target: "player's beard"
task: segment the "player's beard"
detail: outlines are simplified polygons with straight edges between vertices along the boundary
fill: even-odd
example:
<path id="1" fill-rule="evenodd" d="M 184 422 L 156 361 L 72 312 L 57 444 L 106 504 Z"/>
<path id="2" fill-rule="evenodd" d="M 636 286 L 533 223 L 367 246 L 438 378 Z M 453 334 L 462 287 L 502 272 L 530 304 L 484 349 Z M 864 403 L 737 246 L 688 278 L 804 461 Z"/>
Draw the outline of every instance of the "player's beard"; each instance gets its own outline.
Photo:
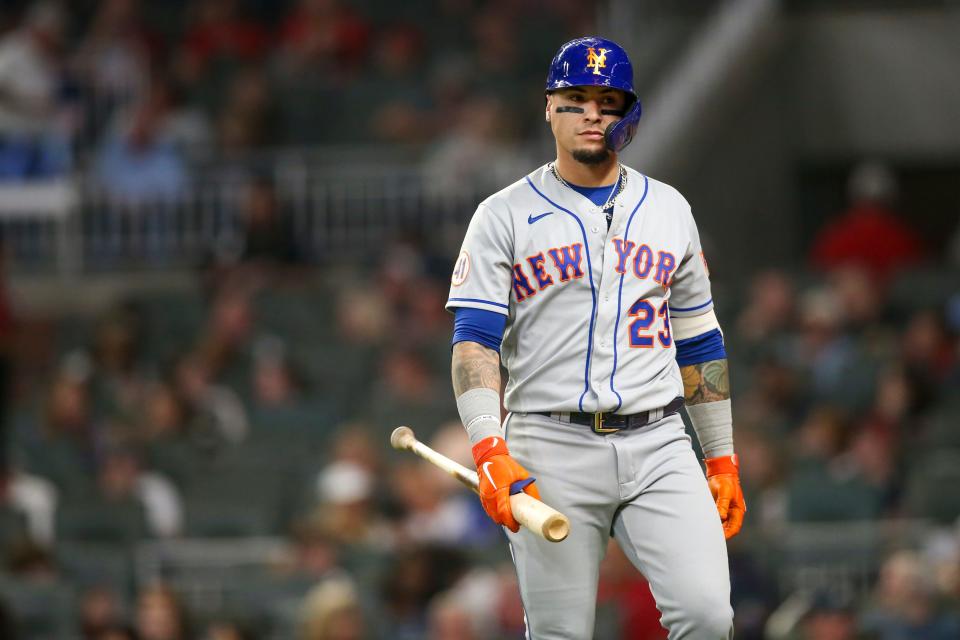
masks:
<path id="1" fill-rule="evenodd" d="M 602 164 L 608 161 L 610 157 L 610 151 L 606 147 L 597 150 L 577 149 L 572 152 L 572 156 L 575 161 L 590 166 L 594 166 Z"/>

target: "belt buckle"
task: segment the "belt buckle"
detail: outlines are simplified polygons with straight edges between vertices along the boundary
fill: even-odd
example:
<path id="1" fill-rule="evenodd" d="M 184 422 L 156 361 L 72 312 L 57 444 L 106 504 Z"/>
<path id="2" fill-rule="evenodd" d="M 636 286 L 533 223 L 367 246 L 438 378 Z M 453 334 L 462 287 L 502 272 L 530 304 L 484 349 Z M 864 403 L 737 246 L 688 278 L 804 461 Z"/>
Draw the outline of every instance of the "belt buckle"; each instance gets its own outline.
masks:
<path id="1" fill-rule="evenodd" d="M 593 431 L 598 434 L 604 434 L 617 432 L 621 428 L 608 428 L 604 427 L 604 412 L 598 412 L 594 414 Z"/>

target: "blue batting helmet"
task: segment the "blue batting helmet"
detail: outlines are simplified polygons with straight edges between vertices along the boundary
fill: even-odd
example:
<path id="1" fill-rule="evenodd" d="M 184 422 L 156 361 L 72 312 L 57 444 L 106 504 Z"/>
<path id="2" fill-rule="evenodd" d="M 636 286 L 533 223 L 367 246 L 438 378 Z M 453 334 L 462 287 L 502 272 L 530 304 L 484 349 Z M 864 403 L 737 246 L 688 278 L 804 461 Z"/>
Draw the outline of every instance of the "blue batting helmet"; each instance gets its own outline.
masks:
<path id="1" fill-rule="evenodd" d="M 575 39 L 563 45 L 551 61 L 545 89 L 548 93 L 561 88 L 580 86 L 602 86 L 616 88 L 627 93 L 627 109 L 621 120 L 608 126 L 605 135 L 607 147 L 619 153 L 632 139 L 641 115 L 641 106 L 633 86 L 633 69 L 626 52 L 621 46 L 610 40 L 594 36 Z"/>

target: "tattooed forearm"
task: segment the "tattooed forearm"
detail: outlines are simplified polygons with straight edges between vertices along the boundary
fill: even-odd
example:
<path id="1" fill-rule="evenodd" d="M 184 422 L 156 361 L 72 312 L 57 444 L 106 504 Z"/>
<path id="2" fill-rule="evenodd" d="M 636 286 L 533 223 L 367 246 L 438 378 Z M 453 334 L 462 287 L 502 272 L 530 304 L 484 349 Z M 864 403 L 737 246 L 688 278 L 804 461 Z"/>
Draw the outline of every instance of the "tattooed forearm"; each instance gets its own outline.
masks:
<path id="1" fill-rule="evenodd" d="M 685 401 L 687 405 L 724 400 L 730 398 L 728 364 L 726 359 L 719 359 L 691 365 L 680 367 L 684 388 Z"/>
<path id="2" fill-rule="evenodd" d="M 499 354 L 493 350 L 474 342 L 465 341 L 456 343 L 453 348 L 452 365 L 452 375 L 454 392 L 457 397 L 472 388 L 490 388 L 500 393 L 500 369 Z"/>

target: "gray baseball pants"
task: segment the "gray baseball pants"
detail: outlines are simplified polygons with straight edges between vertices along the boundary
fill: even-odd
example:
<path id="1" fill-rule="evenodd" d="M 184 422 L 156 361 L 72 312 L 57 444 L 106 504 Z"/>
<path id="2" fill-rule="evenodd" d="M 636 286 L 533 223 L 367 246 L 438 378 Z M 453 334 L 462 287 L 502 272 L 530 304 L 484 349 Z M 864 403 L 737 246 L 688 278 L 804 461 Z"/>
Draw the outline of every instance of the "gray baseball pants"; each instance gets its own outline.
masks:
<path id="1" fill-rule="evenodd" d="M 522 527 L 517 534 L 507 532 L 517 573 L 526 617 L 528 637 L 537 640 L 587 640 L 593 636 L 599 570 L 611 533 L 635 567 L 647 578 L 671 640 L 719 640 L 732 638 L 732 615 L 727 549 L 718 512 L 679 415 L 675 414 L 641 428 L 605 435 L 595 434 L 589 427 L 567 423 L 539 414 L 510 414 L 504 424 L 510 454 L 534 476 L 543 501 L 568 516 L 572 528 L 566 541 L 550 543 Z"/>

